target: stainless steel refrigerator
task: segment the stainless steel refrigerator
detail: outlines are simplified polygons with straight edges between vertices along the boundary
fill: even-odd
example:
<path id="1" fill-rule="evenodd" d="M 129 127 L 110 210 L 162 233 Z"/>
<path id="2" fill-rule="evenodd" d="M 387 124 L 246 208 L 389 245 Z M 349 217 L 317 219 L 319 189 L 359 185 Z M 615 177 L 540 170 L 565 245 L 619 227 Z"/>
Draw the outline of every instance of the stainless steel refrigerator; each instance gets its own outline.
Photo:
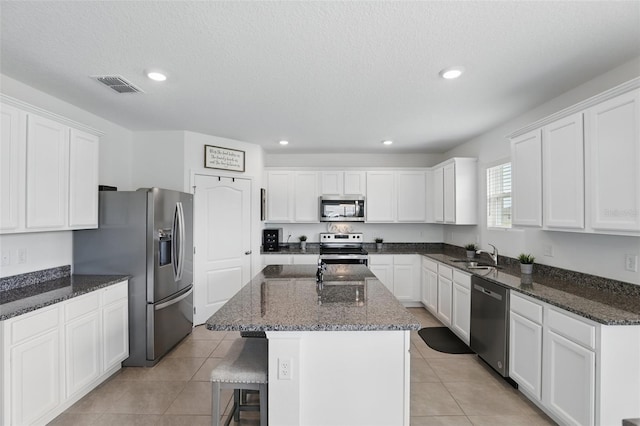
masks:
<path id="1" fill-rule="evenodd" d="M 99 195 L 99 229 L 73 231 L 73 273 L 78 274 L 129 274 L 129 331 L 130 357 L 122 363 L 126 366 L 151 366 L 193 330 L 193 195 L 185 193 L 155 188 L 132 191 L 102 191 Z"/>

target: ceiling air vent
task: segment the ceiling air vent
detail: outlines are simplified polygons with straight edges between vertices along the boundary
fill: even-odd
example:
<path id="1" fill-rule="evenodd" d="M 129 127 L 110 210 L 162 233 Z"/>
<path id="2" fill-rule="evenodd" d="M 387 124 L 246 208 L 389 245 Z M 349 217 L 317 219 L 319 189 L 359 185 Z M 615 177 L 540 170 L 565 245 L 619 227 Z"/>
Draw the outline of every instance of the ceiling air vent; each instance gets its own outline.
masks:
<path id="1" fill-rule="evenodd" d="M 93 76 L 90 77 L 105 85 L 115 91 L 119 93 L 144 93 L 143 90 L 137 87 L 130 82 L 125 79 L 121 76 L 117 75 L 112 75 L 110 76 Z"/>

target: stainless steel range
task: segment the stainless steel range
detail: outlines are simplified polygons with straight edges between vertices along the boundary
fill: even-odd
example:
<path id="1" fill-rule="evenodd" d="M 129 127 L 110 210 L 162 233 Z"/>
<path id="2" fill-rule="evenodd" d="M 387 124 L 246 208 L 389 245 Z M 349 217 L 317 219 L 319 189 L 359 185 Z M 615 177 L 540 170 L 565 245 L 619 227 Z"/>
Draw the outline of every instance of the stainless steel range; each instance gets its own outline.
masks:
<path id="1" fill-rule="evenodd" d="M 320 260 L 327 264 L 359 264 L 368 265 L 368 253 L 364 248 L 364 239 L 362 233 L 320 233 Z"/>

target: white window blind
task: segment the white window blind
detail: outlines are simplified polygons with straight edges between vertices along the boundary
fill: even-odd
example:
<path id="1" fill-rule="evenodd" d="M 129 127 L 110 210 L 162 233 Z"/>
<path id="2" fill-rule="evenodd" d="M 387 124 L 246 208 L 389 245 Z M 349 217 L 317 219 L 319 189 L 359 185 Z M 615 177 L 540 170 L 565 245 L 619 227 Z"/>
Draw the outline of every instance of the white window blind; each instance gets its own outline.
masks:
<path id="1" fill-rule="evenodd" d="M 511 163 L 506 163 L 497 166 L 488 168 L 487 171 L 487 226 L 490 228 L 511 228 L 512 201 L 511 196 Z"/>

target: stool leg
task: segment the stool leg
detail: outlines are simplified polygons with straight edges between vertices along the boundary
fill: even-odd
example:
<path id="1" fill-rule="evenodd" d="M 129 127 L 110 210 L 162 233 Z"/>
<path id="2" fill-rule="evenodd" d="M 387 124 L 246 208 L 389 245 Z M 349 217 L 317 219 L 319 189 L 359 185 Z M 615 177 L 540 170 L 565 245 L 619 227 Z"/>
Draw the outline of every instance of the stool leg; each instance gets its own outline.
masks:
<path id="1" fill-rule="evenodd" d="M 268 384 L 260 384 L 259 388 L 260 408 L 260 426 L 268 426 Z"/>
<path id="2" fill-rule="evenodd" d="M 212 382 L 212 426 L 220 426 L 220 382 Z"/>
<path id="3" fill-rule="evenodd" d="M 234 420 L 236 423 L 240 421 L 240 413 L 242 401 L 242 390 L 240 389 L 234 389 L 234 411 L 233 416 Z"/>

